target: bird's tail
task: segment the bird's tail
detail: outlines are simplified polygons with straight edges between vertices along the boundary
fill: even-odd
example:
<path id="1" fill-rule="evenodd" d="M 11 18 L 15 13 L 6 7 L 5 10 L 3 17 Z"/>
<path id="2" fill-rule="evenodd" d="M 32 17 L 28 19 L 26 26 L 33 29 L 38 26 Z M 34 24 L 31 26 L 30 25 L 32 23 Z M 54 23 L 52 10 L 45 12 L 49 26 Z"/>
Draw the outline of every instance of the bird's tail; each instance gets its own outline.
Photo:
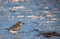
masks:
<path id="1" fill-rule="evenodd" d="M 8 30 L 8 28 L 4 28 L 6 29 L 0 29 L 1 30 Z"/>

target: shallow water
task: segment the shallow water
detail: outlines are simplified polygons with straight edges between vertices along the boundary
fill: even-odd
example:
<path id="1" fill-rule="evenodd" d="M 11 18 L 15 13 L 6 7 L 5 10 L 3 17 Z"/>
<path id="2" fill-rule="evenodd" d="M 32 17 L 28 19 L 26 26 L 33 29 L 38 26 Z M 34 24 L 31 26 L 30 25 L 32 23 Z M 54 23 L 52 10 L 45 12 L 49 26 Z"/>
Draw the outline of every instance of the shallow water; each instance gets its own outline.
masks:
<path id="1" fill-rule="evenodd" d="M 46 31 L 51 31 L 60 32 L 60 16 L 59 18 L 60 14 L 60 6 L 59 8 L 60 4 L 60 1 L 58 0 L 27 0 L 26 2 L 26 0 L 22 2 L 11 2 L 11 0 L 0 0 L 0 30 L 1 28 L 0 33 L 0 39 L 59 39 L 60 37 L 58 36 L 53 36 L 49 38 L 47 38 L 43 36 L 34 36 L 39 34 L 40 33 L 33 30 L 36 29 L 37 29 L 41 31 L 48 32 Z M 3 30 L 3 29 L 8 28 L 15 24 L 15 23 L 19 21 L 23 21 L 25 23 L 21 28 L 19 32 L 20 33 L 14 34 L 10 34 L 12 33 L 7 32 L 7 30 Z"/>

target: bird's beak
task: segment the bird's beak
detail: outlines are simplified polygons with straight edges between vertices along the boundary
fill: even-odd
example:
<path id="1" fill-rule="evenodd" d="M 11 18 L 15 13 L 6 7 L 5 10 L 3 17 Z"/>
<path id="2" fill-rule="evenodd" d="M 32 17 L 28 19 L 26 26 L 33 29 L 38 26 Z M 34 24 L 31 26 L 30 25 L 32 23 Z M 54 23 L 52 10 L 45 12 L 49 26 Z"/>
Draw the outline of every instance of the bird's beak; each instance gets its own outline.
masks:
<path id="1" fill-rule="evenodd" d="M 23 24 L 25 24 L 24 22 Z"/>

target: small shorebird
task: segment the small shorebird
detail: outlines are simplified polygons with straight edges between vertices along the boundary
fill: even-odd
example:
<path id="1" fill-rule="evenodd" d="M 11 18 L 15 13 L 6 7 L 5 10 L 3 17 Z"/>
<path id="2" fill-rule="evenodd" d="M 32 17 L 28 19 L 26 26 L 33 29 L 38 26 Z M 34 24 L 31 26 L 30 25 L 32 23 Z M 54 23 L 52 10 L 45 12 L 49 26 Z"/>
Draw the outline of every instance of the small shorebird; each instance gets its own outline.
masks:
<path id="1" fill-rule="evenodd" d="M 16 24 L 9 28 L 7 28 L 8 32 L 13 33 L 17 33 L 20 29 L 21 27 L 24 23 L 20 21 L 16 23 Z"/>

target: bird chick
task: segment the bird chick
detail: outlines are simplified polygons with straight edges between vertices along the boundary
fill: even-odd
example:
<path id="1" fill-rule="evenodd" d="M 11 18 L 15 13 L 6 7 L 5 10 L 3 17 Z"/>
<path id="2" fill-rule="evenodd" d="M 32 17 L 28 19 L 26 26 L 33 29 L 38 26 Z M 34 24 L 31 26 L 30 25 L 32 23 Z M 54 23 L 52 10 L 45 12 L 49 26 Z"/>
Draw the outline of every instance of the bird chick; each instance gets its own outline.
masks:
<path id="1" fill-rule="evenodd" d="M 24 23 L 20 21 L 18 22 L 14 25 L 7 29 L 9 31 L 7 32 L 13 33 L 17 33 L 20 29 L 21 27 Z"/>

